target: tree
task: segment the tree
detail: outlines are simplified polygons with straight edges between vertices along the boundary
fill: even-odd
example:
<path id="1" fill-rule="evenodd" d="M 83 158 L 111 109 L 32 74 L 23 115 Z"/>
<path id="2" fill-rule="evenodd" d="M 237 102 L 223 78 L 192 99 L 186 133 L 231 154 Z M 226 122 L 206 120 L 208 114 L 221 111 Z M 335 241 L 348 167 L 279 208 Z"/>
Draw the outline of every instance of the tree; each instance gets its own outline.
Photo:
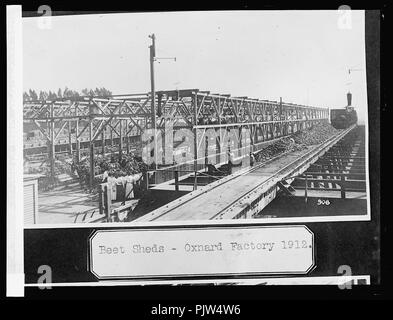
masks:
<path id="1" fill-rule="evenodd" d="M 89 96 L 89 90 L 87 88 L 83 88 L 85 89 L 81 89 L 83 90 L 81 91 L 83 96 Z"/>
<path id="2" fill-rule="evenodd" d="M 40 90 L 39 96 L 35 91 L 31 89 L 27 92 L 23 92 L 23 97 L 24 101 L 34 101 L 39 100 L 43 101 L 48 100 L 55 100 L 59 98 L 64 98 L 72 100 L 78 99 L 82 96 L 95 97 L 105 98 L 109 98 L 112 96 L 112 92 L 104 87 L 100 88 L 90 89 L 85 88 L 81 90 L 81 93 L 75 90 L 72 90 L 67 87 L 62 91 L 60 87 L 57 91 L 52 92 L 51 90 L 47 91 Z"/>
<path id="3" fill-rule="evenodd" d="M 34 91 L 36 90 L 29 89 L 29 95 L 32 101 L 34 101 L 38 100 L 38 97 L 36 92 Z"/>
<path id="4" fill-rule="evenodd" d="M 23 95 L 23 101 L 30 101 L 30 97 L 28 93 L 26 92 L 24 92 Z"/>
<path id="5" fill-rule="evenodd" d="M 76 99 L 80 97 L 80 94 L 76 91 L 72 91 L 71 89 L 70 94 L 70 98 L 71 100 Z"/>
<path id="6" fill-rule="evenodd" d="M 83 96 L 94 97 L 106 98 L 110 98 L 112 96 L 112 92 L 105 88 L 104 87 L 100 88 L 96 87 L 93 91 L 93 89 L 88 89 L 86 88 L 81 91 Z"/>
<path id="7" fill-rule="evenodd" d="M 48 96 L 48 100 L 56 100 L 57 98 L 57 97 L 56 93 L 53 92 L 49 90 Z"/>
<path id="8" fill-rule="evenodd" d="M 69 90 L 67 86 L 66 86 L 63 91 L 63 97 L 65 98 L 69 97 Z"/>
<path id="9" fill-rule="evenodd" d="M 44 91 L 40 91 L 39 96 L 39 100 L 43 101 L 46 100 L 47 100 L 48 96 L 48 94 Z"/>
<path id="10" fill-rule="evenodd" d="M 100 96 L 104 98 L 110 98 L 112 96 L 112 92 L 103 87 L 100 90 Z"/>

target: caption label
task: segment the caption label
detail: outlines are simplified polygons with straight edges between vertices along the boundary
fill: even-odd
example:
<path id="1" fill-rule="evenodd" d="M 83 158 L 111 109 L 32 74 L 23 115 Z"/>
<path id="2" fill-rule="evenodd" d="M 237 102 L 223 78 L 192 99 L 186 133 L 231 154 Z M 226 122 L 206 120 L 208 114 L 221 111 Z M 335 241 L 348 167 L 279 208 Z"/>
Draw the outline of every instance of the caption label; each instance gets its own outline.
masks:
<path id="1" fill-rule="evenodd" d="M 90 237 L 90 271 L 101 279 L 114 278 L 167 277 L 205 275 L 253 274 L 304 274 L 310 271 L 314 265 L 314 235 L 306 226 L 267 226 L 266 227 L 220 228 L 194 228 L 154 230 L 99 230 Z"/>

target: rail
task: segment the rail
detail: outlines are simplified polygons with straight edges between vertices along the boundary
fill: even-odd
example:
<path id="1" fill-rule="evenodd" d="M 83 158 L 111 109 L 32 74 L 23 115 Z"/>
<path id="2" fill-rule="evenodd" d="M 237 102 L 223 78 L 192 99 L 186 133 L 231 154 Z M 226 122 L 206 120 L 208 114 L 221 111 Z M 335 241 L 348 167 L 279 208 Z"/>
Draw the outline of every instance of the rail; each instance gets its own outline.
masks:
<path id="1" fill-rule="evenodd" d="M 205 186 L 202 188 L 193 191 L 187 194 L 171 203 L 166 206 L 167 209 L 162 213 L 158 215 L 154 211 L 138 219 L 138 221 L 144 221 L 148 216 L 151 217 L 150 221 L 156 220 L 174 210 L 182 206 L 200 196 L 206 193 L 211 191 L 220 186 L 235 179 L 239 176 L 255 171 L 267 164 L 287 154 L 292 153 L 289 151 L 280 154 L 269 159 L 263 162 L 258 163 L 252 167 L 248 167 L 240 170 L 232 174 Z"/>

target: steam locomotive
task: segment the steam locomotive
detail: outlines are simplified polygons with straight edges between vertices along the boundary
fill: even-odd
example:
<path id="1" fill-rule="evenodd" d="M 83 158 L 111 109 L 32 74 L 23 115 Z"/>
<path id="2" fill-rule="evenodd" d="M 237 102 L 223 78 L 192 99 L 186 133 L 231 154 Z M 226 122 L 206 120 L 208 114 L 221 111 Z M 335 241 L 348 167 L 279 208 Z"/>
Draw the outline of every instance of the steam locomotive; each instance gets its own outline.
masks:
<path id="1" fill-rule="evenodd" d="M 357 113 L 351 105 L 352 98 L 352 94 L 348 91 L 347 96 L 348 105 L 343 109 L 331 109 L 330 112 L 330 121 L 332 126 L 337 129 L 344 129 L 349 127 L 354 124 L 356 124 L 358 120 Z"/>

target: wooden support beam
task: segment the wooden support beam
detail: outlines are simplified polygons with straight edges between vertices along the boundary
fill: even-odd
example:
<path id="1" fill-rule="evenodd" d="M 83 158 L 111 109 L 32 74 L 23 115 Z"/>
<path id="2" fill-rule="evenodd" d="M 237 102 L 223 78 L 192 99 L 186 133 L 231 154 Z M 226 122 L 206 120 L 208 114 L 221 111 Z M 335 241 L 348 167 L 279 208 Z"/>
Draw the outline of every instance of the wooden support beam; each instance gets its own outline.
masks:
<path id="1" fill-rule="evenodd" d="M 112 153 L 113 145 L 113 129 L 111 125 L 109 125 L 110 127 L 110 141 L 111 151 Z"/>
<path id="2" fill-rule="evenodd" d="M 41 126 L 37 120 L 34 120 L 33 122 L 37 127 L 43 135 L 47 140 L 47 141 L 51 141 L 49 140 L 51 139 L 49 134 L 46 132 L 45 131 Z M 47 130 L 49 130 L 48 126 L 47 125 Z"/>
<path id="3" fill-rule="evenodd" d="M 77 138 L 80 138 L 84 132 L 85 132 L 88 127 L 89 129 L 89 126 L 90 120 L 89 120 L 81 131 L 78 133 Z"/>
<path id="4" fill-rule="evenodd" d="M 176 171 L 174 171 L 175 179 L 175 191 L 178 192 L 179 190 L 179 173 L 176 169 Z"/>
<path id="5" fill-rule="evenodd" d="M 80 140 L 78 135 L 79 131 L 79 120 L 77 120 L 76 123 L 75 131 L 76 141 L 76 163 L 78 163 L 79 165 L 80 159 Z"/>
<path id="6" fill-rule="evenodd" d="M 89 187 L 91 191 L 93 188 L 95 172 L 94 157 L 94 143 L 95 142 L 91 141 L 89 146 L 90 150 L 90 172 Z"/>
<path id="7" fill-rule="evenodd" d="M 111 209 L 112 200 L 111 195 L 112 197 L 112 187 L 110 183 L 106 183 L 105 185 L 104 194 L 104 201 L 106 220 L 107 222 L 111 222 L 111 218 L 112 208 Z"/>
<path id="8" fill-rule="evenodd" d="M 128 132 L 129 134 L 128 128 L 129 124 L 127 119 L 125 122 L 126 126 L 125 130 L 126 142 L 126 146 L 127 154 L 131 153 L 130 152 L 130 146 Z"/>
<path id="9" fill-rule="evenodd" d="M 99 204 L 99 214 L 102 215 L 104 214 L 105 193 L 105 188 L 104 184 L 100 184 L 99 189 L 99 198 L 98 196 Z"/>
<path id="10" fill-rule="evenodd" d="M 55 176 L 55 131 L 54 120 L 51 120 L 50 123 L 50 165 L 51 175 L 51 179 L 54 180 Z M 52 118 L 53 117 L 54 111 L 54 107 L 52 103 L 50 110 Z"/>
<path id="11" fill-rule="evenodd" d="M 105 130 L 103 130 L 101 134 L 101 152 L 104 157 L 105 153 L 105 141 L 106 143 L 105 139 L 106 141 L 105 134 Z"/>
<path id="12" fill-rule="evenodd" d="M 56 140 L 67 125 L 69 121 L 64 121 L 61 126 L 57 133 L 55 133 L 54 140 Z M 59 123 L 63 121 L 59 121 L 58 123 Z"/>
<path id="13" fill-rule="evenodd" d="M 122 120 L 119 120 L 119 140 L 120 138 L 119 143 L 119 160 L 123 159 L 122 158 L 123 142 L 123 135 L 122 124 Z"/>
<path id="14" fill-rule="evenodd" d="M 197 137 L 197 129 L 194 127 L 194 174 L 195 175 L 194 180 L 194 185 L 193 189 L 196 190 L 197 190 L 197 162 L 198 154 L 197 150 L 198 146 Z M 195 127 L 198 123 L 198 114 L 197 97 L 197 93 L 195 93 L 193 99 L 193 112 L 194 110 L 193 121 Z M 221 118 L 219 117 L 218 117 L 219 119 Z"/>
<path id="15" fill-rule="evenodd" d="M 72 149 L 72 130 L 71 121 L 68 121 L 68 150 L 70 155 L 72 155 L 73 150 Z"/>
<path id="16" fill-rule="evenodd" d="M 144 184 L 147 192 L 149 189 L 149 173 L 146 171 L 144 174 Z"/>
<path id="17" fill-rule="evenodd" d="M 110 123 L 108 123 L 108 125 L 112 130 L 113 131 L 115 132 L 118 137 L 120 137 L 120 133 L 116 130 L 116 128 L 119 124 L 121 120 L 117 120 L 117 122 L 114 126 Z"/>
<path id="18" fill-rule="evenodd" d="M 93 188 L 94 178 L 95 174 L 94 155 L 94 149 L 93 130 L 93 122 L 91 118 L 89 121 L 88 127 L 89 125 L 89 135 L 90 139 L 89 139 L 90 159 L 90 168 L 89 187 L 91 191 Z"/>
<path id="19" fill-rule="evenodd" d="M 344 199 L 346 198 L 345 185 L 345 177 L 343 174 L 341 177 L 341 198 Z"/>

